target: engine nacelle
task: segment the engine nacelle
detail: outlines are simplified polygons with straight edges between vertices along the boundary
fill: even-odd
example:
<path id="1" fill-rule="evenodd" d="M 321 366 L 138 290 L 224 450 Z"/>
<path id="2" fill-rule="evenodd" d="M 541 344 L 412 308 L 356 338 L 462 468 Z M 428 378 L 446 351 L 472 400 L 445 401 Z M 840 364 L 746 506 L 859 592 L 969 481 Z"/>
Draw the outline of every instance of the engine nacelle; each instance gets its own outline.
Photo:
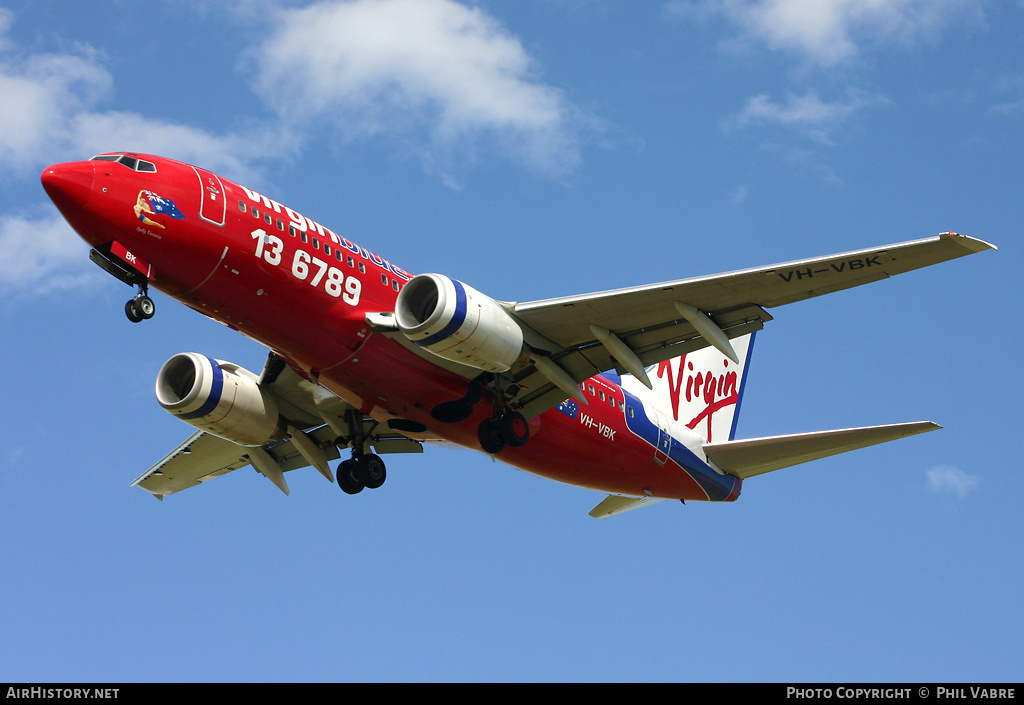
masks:
<path id="1" fill-rule="evenodd" d="M 231 363 L 215 360 L 197 353 L 181 353 L 169 359 L 160 370 L 155 387 L 156 397 L 163 408 L 182 420 L 199 429 L 243 446 L 259 446 L 272 439 L 282 438 L 285 430 L 275 399 L 260 387 L 256 377 L 252 372 Z"/>
<path id="2" fill-rule="evenodd" d="M 503 372 L 509 370 L 523 353 L 523 333 L 517 322 L 493 299 L 458 281 L 439 274 L 421 274 L 414 277 L 402 288 L 396 303 L 396 323 L 404 335 L 415 344 L 443 358 L 491 372 Z"/>

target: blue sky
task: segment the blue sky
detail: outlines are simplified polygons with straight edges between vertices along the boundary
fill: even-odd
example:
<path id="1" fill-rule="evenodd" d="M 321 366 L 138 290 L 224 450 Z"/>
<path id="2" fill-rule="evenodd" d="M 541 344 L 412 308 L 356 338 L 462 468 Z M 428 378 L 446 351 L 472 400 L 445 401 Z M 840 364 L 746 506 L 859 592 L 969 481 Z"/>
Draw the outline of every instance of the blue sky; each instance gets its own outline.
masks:
<path id="1" fill-rule="evenodd" d="M 609 0 L 275 2 L 271 0 L 64 3 L 0 2 L 0 304 L 7 361 L 0 474 L 0 681 L 600 680 L 661 681 L 1020 681 L 1022 556 L 1019 357 L 1021 165 L 1024 161 L 1024 3 L 975 0 L 688 0 L 640 3 Z M 734 505 L 662 504 L 600 522 L 586 514 L 603 496 L 529 476 L 474 452 L 431 448 L 422 456 L 391 457 L 386 487 L 349 498 L 311 469 L 289 474 L 290 498 L 248 468 L 160 503 L 128 484 L 190 433 L 157 405 L 151 388 L 160 365 L 174 353 L 194 350 L 260 370 L 266 354 L 259 346 L 156 293 L 157 318 L 134 326 L 122 314 L 130 290 L 88 262 L 87 249 L 47 202 L 37 177 L 47 164 L 120 149 L 157 153 L 199 164 L 268 194 L 415 272 L 443 271 L 499 299 L 529 300 L 694 276 L 960 231 L 990 241 L 1000 249 L 862 288 L 778 309 L 756 342 L 738 433 L 742 437 L 929 419 L 944 430 L 751 479 Z"/>

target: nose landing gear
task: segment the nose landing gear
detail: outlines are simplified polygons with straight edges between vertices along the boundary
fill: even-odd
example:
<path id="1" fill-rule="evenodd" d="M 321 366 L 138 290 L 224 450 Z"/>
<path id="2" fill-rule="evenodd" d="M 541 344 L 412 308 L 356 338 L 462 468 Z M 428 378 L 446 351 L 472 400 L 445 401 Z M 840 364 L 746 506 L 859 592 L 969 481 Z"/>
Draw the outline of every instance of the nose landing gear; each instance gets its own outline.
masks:
<path id="1" fill-rule="evenodd" d="M 140 291 L 134 298 L 125 303 L 125 312 L 127 317 L 131 322 L 135 323 L 152 318 L 155 314 L 155 305 L 152 299 L 148 295 L 146 288 L 140 285 Z"/>
<path id="2" fill-rule="evenodd" d="M 153 301 L 148 295 L 148 278 L 112 252 L 112 242 L 98 249 L 92 249 L 89 256 L 92 261 L 114 277 L 131 286 L 137 287 L 137 295 L 125 303 L 125 314 L 131 322 L 136 323 L 153 317 L 155 313 L 155 305 Z"/>

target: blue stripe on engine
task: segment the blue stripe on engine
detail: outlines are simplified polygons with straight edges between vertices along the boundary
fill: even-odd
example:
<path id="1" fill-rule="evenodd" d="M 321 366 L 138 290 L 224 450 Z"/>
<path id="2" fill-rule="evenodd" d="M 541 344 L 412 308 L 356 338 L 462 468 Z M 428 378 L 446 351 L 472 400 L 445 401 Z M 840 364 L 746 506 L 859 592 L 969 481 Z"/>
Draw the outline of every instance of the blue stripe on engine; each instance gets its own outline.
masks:
<path id="1" fill-rule="evenodd" d="M 184 414 L 178 416 L 182 419 L 189 419 L 200 418 L 208 414 L 214 410 L 220 401 L 223 389 L 223 372 L 213 359 L 206 357 L 211 366 L 213 373 L 213 379 L 210 394 L 206 401 L 198 410 Z"/>
<path id="2" fill-rule="evenodd" d="M 445 340 L 453 334 L 461 327 L 465 320 L 467 313 L 467 298 L 465 290 L 461 282 L 453 279 L 449 279 L 455 288 L 456 296 L 456 302 L 454 314 L 452 319 L 441 331 L 426 338 L 414 341 L 418 346 L 426 347 Z"/>

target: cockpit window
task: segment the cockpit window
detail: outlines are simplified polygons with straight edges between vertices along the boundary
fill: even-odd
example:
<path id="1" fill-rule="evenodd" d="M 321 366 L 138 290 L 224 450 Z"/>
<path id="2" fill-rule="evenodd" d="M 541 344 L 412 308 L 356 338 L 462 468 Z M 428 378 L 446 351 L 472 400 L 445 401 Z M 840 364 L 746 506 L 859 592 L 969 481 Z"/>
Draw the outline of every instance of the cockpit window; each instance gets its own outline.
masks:
<path id="1" fill-rule="evenodd" d="M 122 164 L 135 171 L 142 172 L 156 172 L 156 166 L 151 162 L 139 159 L 123 154 L 111 154 L 107 155 L 99 155 L 95 156 L 90 160 L 107 161 L 114 161 Z"/>

